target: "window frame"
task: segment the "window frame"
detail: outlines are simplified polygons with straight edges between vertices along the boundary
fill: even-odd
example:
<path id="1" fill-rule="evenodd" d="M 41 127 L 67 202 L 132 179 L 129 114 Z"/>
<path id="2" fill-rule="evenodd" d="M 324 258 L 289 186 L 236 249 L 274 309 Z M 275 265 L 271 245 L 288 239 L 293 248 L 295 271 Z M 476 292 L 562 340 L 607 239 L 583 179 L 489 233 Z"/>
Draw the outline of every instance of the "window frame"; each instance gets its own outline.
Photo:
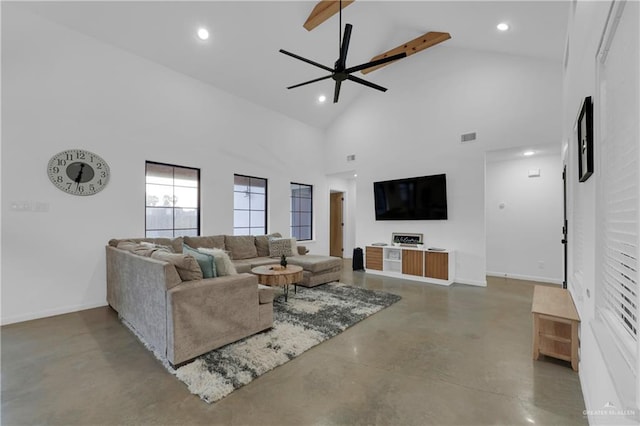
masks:
<path id="1" fill-rule="evenodd" d="M 290 234 L 292 238 L 295 238 L 299 241 L 309 241 L 313 240 L 313 212 L 314 214 L 313 202 L 314 196 L 313 185 L 300 183 L 296 182 L 290 182 L 290 228 Z M 294 210 L 293 203 L 293 198 L 308 198 L 306 197 L 295 197 L 293 193 L 294 188 L 292 186 L 297 185 L 300 187 L 305 187 L 309 188 L 311 194 L 310 198 L 309 198 L 311 202 L 310 211 Z M 309 213 L 309 226 L 294 226 L 293 216 L 295 213 L 302 214 Z M 307 239 L 300 238 L 298 233 L 293 230 L 297 228 L 299 230 L 303 228 L 309 228 L 309 238 Z"/>
<path id="2" fill-rule="evenodd" d="M 251 207 L 251 202 L 248 210 L 244 209 L 237 209 L 235 203 L 235 197 L 234 195 L 233 210 L 234 214 L 233 225 L 233 235 L 255 235 L 251 230 L 253 228 L 257 228 L 251 226 L 251 212 L 256 211 L 262 211 L 260 210 L 253 210 Z M 253 179 L 264 182 L 264 189 L 265 187 L 264 196 L 265 199 L 264 204 L 264 231 L 263 233 L 265 236 L 268 232 L 268 179 L 254 176 L 247 175 L 236 173 L 234 173 L 233 193 L 240 192 L 235 190 L 236 182 L 236 177 L 244 178 Z M 249 211 L 249 227 L 237 227 L 235 223 L 235 211 Z M 236 229 L 249 229 L 249 234 L 236 234 Z M 252 192 L 250 191 L 247 193 L 252 194 Z M 254 193 L 257 194 L 263 194 L 261 193 Z M 256 235 L 263 235 L 261 234 L 255 234 Z"/>
<path id="3" fill-rule="evenodd" d="M 144 204 L 145 212 L 145 238 L 162 238 L 160 237 L 149 237 L 147 232 L 160 231 L 171 231 L 173 235 L 171 238 L 174 238 L 185 235 L 178 235 L 176 231 L 196 230 L 196 235 L 201 236 L 201 170 L 198 168 L 145 160 L 145 200 Z M 197 206 L 195 207 L 196 213 L 196 228 L 176 228 L 175 225 L 175 210 L 182 207 L 171 206 L 173 214 L 172 217 L 172 229 L 148 229 L 147 210 L 150 207 L 156 207 L 147 205 L 147 189 L 148 165 L 154 165 L 168 167 L 172 168 L 173 175 L 175 179 L 175 169 L 180 169 L 192 171 L 195 171 L 197 175 Z M 175 180 L 171 186 L 175 197 Z"/>
<path id="4" fill-rule="evenodd" d="M 596 70 L 596 94 L 594 112 L 594 125 L 598 151 L 597 178 L 595 192 L 596 218 L 595 253 L 595 286 L 594 315 L 590 325 L 612 379 L 621 404 L 625 407 L 637 406 L 640 380 L 640 338 L 638 334 L 640 297 L 637 266 L 639 257 L 639 220 L 640 204 L 637 194 L 639 186 L 637 166 L 640 162 L 640 152 L 635 145 L 620 145 L 621 139 L 611 135 L 613 128 L 608 128 L 607 115 L 616 98 L 607 95 L 612 88 L 609 78 L 609 56 L 616 51 L 612 46 L 618 28 L 621 23 L 625 2 L 612 2 L 595 60 Z M 618 203 L 625 198 L 631 208 L 620 209 Z M 627 192 L 637 195 L 633 199 L 626 196 Z M 618 184 L 624 178 L 625 185 Z M 624 296 L 625 291 L 633 296 Z M 629 115 L 635 117 L 630 110 Z"/>

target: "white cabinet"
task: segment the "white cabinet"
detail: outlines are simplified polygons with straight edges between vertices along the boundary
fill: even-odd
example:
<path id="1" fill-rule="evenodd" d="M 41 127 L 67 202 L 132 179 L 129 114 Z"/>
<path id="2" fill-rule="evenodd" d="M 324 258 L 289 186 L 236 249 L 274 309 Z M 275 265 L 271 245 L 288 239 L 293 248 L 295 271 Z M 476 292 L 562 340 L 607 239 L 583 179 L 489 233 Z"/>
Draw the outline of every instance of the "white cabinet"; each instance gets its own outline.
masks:
<path id="1" fill-rule="evenodd" d="M 366 271 L 370 273 L 444 285 L 449 285 L 453 283 L 455 278 L 455 252 L 451 250 L 436 251 L 414 247 L 384 246 L 366 246 Z"/>

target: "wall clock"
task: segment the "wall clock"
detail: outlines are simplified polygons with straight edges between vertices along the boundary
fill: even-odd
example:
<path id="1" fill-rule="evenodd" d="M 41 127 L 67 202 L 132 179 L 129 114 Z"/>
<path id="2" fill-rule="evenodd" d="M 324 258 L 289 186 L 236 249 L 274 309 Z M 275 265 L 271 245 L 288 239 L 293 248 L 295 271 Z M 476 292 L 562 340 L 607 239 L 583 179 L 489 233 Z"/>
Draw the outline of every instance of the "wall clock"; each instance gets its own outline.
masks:
<path id="1" fill-rule="evenodd" d="M 61 190 L 70 194 L 82 196 L 93 195 L 102 190 L 107 185 L 110 175 L 110 170 L 107 162 L 98 155 L 82 149 L 70 149 L 59 153 L 55 155 L 50 159 L 47 169 L 48 175 L 52 183 Z"/>

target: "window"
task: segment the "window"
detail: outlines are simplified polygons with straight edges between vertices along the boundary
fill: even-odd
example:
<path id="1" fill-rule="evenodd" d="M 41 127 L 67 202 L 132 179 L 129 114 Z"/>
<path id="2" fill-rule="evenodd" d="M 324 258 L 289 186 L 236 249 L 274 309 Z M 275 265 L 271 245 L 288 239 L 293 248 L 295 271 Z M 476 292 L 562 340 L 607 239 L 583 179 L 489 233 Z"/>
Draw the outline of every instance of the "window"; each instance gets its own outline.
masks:
<path id="1" fill-rule="evenodd" d="M 312 237 L 313 193 L 311 185 L 300 184 L 296 183 L 291 183 L 291 236 L 300 241 L 306 240 L 310 240 Z"/>
<path id="2" fill-rule="evenodd" d="M 198 169 L 151 162 L 146 162 L 146 226 L 146 237 L 166 237 L 171 238 L 179 236 L 197 236 L 200 232 L 200 170 Z"/>
<path id="3" fill-rule="evenodd" d="M 598 207 L 596 217 L 596 262 L 595 299 L 596 319 L 592 325 L 622 404 L 631 407 L 637 404 L 638 353 L 640 346 L 638 336 L 640 295 L 639 274 L 640 154 L 638 147 L 638 83 L 637 72 L 638 56 L 637 17 L 638 7 L 636 2 L 614 2 L 611 7 L 609 18 L 597 55 L 597 77 L 598 89 L 594 112 L 598 111 L 598 142 L 600 165 L 598 170 L 595 203 Z M 628 7 L 636 7 L 628 12 L 622 13 Z"/>
<path id="4" fill-rule="evenodd" d="M 267 233 L 267 179 L 234 174 L 234 235 L 263 235 Z"/>

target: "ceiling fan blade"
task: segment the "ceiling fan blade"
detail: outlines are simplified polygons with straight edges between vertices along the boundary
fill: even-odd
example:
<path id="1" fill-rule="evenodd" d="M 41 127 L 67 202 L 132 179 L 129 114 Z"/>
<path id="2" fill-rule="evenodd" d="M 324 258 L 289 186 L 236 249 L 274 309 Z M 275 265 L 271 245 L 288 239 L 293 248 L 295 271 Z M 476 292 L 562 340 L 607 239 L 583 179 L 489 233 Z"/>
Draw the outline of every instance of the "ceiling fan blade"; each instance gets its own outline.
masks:
<path id="1" fill-rule="evenodd" d="M 346 59 L 350 42 L 351 35 L 352 29 L 352 25 L 347 23 L 345 26 L 345 30 L 344 33 L 340 52 L 340 56 L 336 67 L 338 71 L 346 68 Z"/>
<path id="2" fill-rule="evenodd" d="M 292 57 L 320 68 L 332 73 L 335 71 L 333 69 L 323 65 L 311 60 L 304 58 L 300 56 L 284 50 L 280 48 L 279 52 Z"/>
<path id="3" fill-rule="evenodd" d="M 321 0 L 314 8 L 304 24 L 303 27 L 309 31 L 313 30 L 316 27 L 321 24 L 335 14 L 339 12 L 341 6 L 342 10 L 356 0 L 342 0 L 341 2 L 337 0 Z"/>
<path id="4" fill-rule="evenodd" d="M 406 53 L 403 52 L 398 54 L 377 60 L 373 61 L 346 69 L 345 72 L 349 74 L 355 72 L 368 68 L 384 64 L 406 57 Z"/>
<path id="5" fill-rule="evenodd" d="M 327 75 L 329 76 L 326 76 L 315 79 L 301 83 L 288 87 L 287 88 L 287 89 L 291 89 L 303 86 L 309 84 L 326 79 L 331 78 L 332 75 Z"/>
<path id="6" fill-rule="evenodd" d="M 445 32 L 428 32 L 423 35 L 415 39 L 401 45 L 382 54 L 376 56 L 371 59 L 373 61 L 398 53 L 405 52 L 407 56 L 409 56 L 452 38 L 450 34 Z M 387 64 L 383 64 L 362 70 L 362 74 L 366 74 L 379 68 Z"/>
<path id="7" fill-rule="evenodd" d="M 336 81 L 334 92 L 334 101 L 332 102 L 336 103 L 338 102 L 340 91 L 342 81 Z"/>
<path id="8" fill-rule="evenodd" d="M 380 91 L 385 92 L 387 91 L 387 88 L 383 87 L 367 81 L 358 77 L 356 77 L 352 75 L 347 75 L 347 79 L 366 86 Z"/>

